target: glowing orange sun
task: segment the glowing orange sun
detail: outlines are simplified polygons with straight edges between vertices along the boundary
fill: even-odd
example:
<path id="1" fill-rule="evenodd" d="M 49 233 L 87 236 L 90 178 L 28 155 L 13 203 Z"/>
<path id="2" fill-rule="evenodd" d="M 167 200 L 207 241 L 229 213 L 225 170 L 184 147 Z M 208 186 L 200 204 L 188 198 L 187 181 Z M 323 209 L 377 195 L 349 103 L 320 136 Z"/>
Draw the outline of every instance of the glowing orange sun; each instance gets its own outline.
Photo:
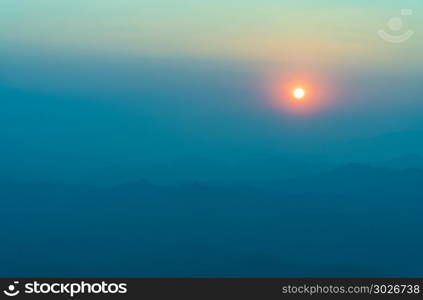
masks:
<path id="1" fill-rule="evenodd" d="M 297 88 L 293 90 L 293 95 L 295 99 L 300 100 L 304 98 L 306 93 L 305 94 L 305 90 L 302 88 Z"/>

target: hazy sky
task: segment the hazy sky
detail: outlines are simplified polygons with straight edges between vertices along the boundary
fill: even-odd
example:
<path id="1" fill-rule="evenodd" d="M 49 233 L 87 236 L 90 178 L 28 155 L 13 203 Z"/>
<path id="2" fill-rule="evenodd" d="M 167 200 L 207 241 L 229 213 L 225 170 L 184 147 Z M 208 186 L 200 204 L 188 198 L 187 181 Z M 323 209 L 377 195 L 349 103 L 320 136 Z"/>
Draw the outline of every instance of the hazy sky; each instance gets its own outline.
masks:
<path id="1" fill-rule="evenodd" d="M 113 0 L 2 0 L 0 6 L 0 107 L 2 112 L 0 137 L 4 142 L 0 154 L 0 164 L 6 163 L 13 167 L 46 163 L 46 158 L 56 167 L 63 163 L 78 162 L 83 168 L 96 160 L 115 165 L 123 165 L 130 161 L 148 161 L 179 157 L 208 157 L 217 158 L 303 154 L 330 157 L 371 153 L 371 159 L 411 153 L 423 154 L 423 143 L 418 142 L 423 126 L 422 118 L 423 44 L 423 4 L 422 0 L 388 1 L 271 0 L 157 1 Z M 276 105 L 269 99 L 275 81 L 283 88 L 296 80 L 310 86 L 310 103 L 318 108 L 311 114 L 299 115 Z M 397 37 L 412 29 L 414 36 L 401 43 L 389 43 L 376 34 L 379 29 Z M 383 143 L 383 154 L 375 150 L 382 148 L 368 141 L 375 137 L 386 136 L 397 141 L 396 132 L 405 132 L 397 142 Z M 388 23 L 394 17 L 401 17 L 404 26 L 396 31 L 389 28 Z M 401 9 L 412 9 L 413 15 L 401 15 Z"/>
<path id="2" fill-rule="evenodd" d="M 386 63 L 393 59 L 410 62 L 422 62 L 421 50 L 423 45 L 422 39 L 415 38 L 404 44 L 394 47 L 382 41 L 376 34 L 377 30 L 386 28 L 389 18 L 399 16 L 402 8 L 413 9 L 414 15 L 403 17 L 404 30 L 413 29 L 419 37 L 419 29 L 423 29 L 423 19 L 419 15 L 423 10 L 423 2 L 419 0 L 348 1 L 310 0 L 283 1 L 279 0 L 226 0 L 204 1 L 186 0 L 182 1 L 168 0 L 147 1 L 135 0 L 79 0 L 67 1 L 45 0 L 2 0 L 0 14 L 0 41 L 22 42 L 41 47 L 56 47 L 79 51 L 90 51 L 162 56 L 204 56 L 298 63 L 354 63 L 358 60 L 373 63 Z"/>

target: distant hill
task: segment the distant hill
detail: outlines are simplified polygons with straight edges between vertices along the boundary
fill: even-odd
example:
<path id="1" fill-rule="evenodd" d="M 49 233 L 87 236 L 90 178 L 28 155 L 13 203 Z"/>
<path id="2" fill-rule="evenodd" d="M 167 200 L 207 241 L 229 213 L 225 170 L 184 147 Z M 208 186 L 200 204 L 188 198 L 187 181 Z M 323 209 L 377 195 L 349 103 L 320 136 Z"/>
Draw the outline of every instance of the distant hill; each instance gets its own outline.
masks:
<path id="1" fill-rule="evenodd" d="M 417 155 L 423 155 L 423 130 L 415 130 L 413 131 L 403 131 L 380 135 L 370 138 L 359 139 L 343 142 L 345 143 L 338 143 L 331 151 L 336 157 L 340 157 L 344 161 L 363 161 L 367 162 L 374 161 L 387 161 L 392 159 L 392 157 L 400 157 L 407 156 L 409 151 L 413 151 Z"/>
<path id="2" fill-rule="evenodd" d="M 283 178 L 266 187 L 228 186 L 222 187 L 201 183 L 167 186 L 161 186 L 142 180 L 101 188 L 88 186 L 4 181 L 0 185 L 0 223 L 3 245 L 0 250 L 0 277 L 68 276 L 167 277 L 205 276 L 252 277 L 285 276 L 342 276 L 353 277 L 376 276 L 419 276 L 423 267 L 421 256 L 423 249 L 422 235 L 423 222 L 421 215 L 423 208 L 423 170 L 415 169 L 398 170 L 359 164 L 350 164 L 290 180 Z"/>
<path id="3" fill-rule="evenodd" d="M 389 160 L 376 163 L 373 165 L 380 166 L 384 166 L 389 167 L 395 169 L 423 169 L 423 156 L 416 154 L 411 154 L 402 156 Z"/>

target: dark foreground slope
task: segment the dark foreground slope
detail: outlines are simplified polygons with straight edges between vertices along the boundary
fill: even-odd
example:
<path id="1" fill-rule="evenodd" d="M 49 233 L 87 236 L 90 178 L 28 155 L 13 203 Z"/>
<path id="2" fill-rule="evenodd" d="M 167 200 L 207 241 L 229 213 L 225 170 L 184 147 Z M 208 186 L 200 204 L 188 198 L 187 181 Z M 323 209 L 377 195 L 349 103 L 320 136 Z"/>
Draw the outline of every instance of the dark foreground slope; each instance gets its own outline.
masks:
<path id="1" fill-rule="evenodd" d="M 315 176 L 282 181 L 266 188 L 221 188 L 198 184 L 179 186 L 157 186 L 144 181 L 100 189 L 86 186 L 17 183 L 4 181 L 0 186 L 0 230 L 2 245 L 0 252 L 0 276 L 253 276 L 422 276 L 423 229 L 423 171 L 418 169 L 395 170 L 358 165 L 348 165 Z"/>

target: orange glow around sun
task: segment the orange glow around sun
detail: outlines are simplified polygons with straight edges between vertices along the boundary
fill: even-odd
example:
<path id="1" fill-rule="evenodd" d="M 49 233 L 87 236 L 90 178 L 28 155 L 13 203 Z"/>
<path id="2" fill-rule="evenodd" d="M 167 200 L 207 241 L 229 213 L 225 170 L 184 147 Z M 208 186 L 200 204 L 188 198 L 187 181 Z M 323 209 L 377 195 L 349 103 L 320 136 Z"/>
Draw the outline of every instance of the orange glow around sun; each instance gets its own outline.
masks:
<path id="1" fill-rule="evenodd" d="M 270 106 L 285 114 L 300 115 L 307 115 L 314 114 L 326 109 L 332 105 L 333 91 L 329 94 L 327 81 L 322 79 L 322 75 L 309 72 L 302 72 L 300 73 L 291 71 L 284 74 L 273 74 L 272 77 L 267 79 L 266 90 L 270 92 Z"/>

